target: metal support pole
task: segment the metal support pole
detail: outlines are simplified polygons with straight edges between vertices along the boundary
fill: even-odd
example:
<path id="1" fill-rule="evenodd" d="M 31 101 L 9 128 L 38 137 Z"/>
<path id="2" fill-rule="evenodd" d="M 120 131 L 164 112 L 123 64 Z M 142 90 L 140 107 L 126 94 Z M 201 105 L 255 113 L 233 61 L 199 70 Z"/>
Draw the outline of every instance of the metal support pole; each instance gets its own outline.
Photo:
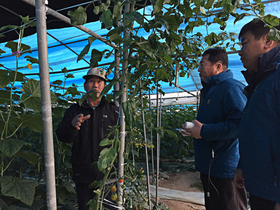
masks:
<path id="1" fill-rule="evenodd" d="M 120 73 L 119 74 L 120 63 L 120 59 L 118 55 L 118 50 L 115 50 L 115 62 L 116 64 L 115 71 L 114 75 L 115 79 L 119 79 Z M 120 89 L 120 85 L 118 81 L 114 86 L 114 101 L 117 107 L 118 105 L 119 107 L 119 98 L 116 94 Z"/>
<path id="2" fill-rule="evenodd" d="M 153 151 L 153 147 L 151 147 L 151 153 L 152 169 L 152 176 L 154 182 L 155 171 L 154 173 L 154 158 Z M 151 114 L 151 98 L 150 87 L 149 89 L 149 104 L 150 116 Z M 151 128 L 150 135 L 150 139 L 152 146 L 153 144 L 153 133 Z"/>
<path id="3" fill-rule="evenodd" d="M 160 93 L 160 99 L 159 112 L 159 127 L 161 127 L 161 121 L 162 107 L 162 102 L 163 104 L 162 97 L 162 93 Z"/>
<path id="4" fill-rule="evenodd" d="M 56 197 L 55 179 L 54 158 L 53 139 L 52 116 L 51 104 L 50 87 L 49 77 L 48 54 L 47 40 L 46 29 L 46 8 L 43 0 L 36 0 L 35 8 L 36 10 L 36 19 L 37 17 L 36 25 L 37 29 L 38 51 L 39 65 L 41 94 L 42 112 L 43 129 L 44 151 L 45 164 L 46 178 L 46 184 L 47 210 L 57 210 Z"/>
<path id="5" fill-rule="evenodd" d="M 146 164 L 146 173 L 147 185 L 147 189 L 148 199 L 149 209 L 151 210 L 151 201 L 150 190 L 150 186 L 149 169 L 149 165 L 148 154 L 147 145 L 146 132 L 145 119 L 143 107 L 145 106 L 143 106 L 142 89 L 142 85 L 141 78 L 139 78 L 140 94 L 141 105 L 142 111 L 142 117 L 143 131 L 143 135 L 145 144 L 145 148 Z"/>
<path id="6" fill-rule="evenodd" d="M 127 79 L 126 74 L 127 76 L 128 58 L 128 48 L 124 43 L 124 61 L 122 67 L 122 78 L 123 78 L 121 86 L 122 90 L 120 105 L 120 137 L 121 145 L 119 153 L 119 165 L 118 176 L 119 178 L 124 176 L 124 153 L 123 155 L 125 148 L 125 133 L 126 135 L 125 128 L 125 115 L 123 109 L 123 103 L 127 101 Z M 118 191 L 119 193 L 119 199 L 120 201 L 119 206 L 122 207 L 123 203 L 123 189 L 122 187 L 123 183 L 119 183 Z M 128 12 L 130 9 L 130 4 L 126 4 L 125 8 L 125 12 Z M 124 39 L 128 37 L 128 31 L 126 30 L 124 34 Z"/>
<path id="7" fill-rule="evenodd" d="M 159 183 L 157 182 L 159 182 L 158 177 L 159 179 L 159 167 L 160 151 L 160 137 L 158 133 L 157 134 L 157 156 L 156 173 L 156 206 L 158 206 L 158 199 L 159 201 L 158 192 L 158 187 Z M 157 128 L 161 127 L 160 126 L 159 119 L 159 92 L 158 83 L 157 85 L 157 101 L 156 105 L 157 109 Z"/>

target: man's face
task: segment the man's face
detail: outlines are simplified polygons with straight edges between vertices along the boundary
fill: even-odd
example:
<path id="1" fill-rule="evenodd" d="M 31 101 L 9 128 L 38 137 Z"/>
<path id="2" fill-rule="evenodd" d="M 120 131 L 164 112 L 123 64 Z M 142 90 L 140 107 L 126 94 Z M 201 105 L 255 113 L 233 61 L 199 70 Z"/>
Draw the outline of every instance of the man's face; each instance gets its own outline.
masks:
<path id="1" fill-rule="evenodd" d="M 216 64 L 212 64 L 208 59 L 209 58 L 209 54 L 208 54 L 204 56 L 203 56 L 200 62 L 200 65 L 198 70 L 200 78 L 202 79 L 200 80 L 205 82 L 207 78 L 208 78 L 217 74 L 216 71 Z"/>
<path id="2" fill-rule="evenodd" d="M 246 32 L 241 38 L 241 50 L 239 51 L 239 55 L 244 67 L 252 71 L 257 71 L 257 63 L 258 57 L 264 53 L 265 53 L 264 46 L 266 42 L 265 40 L 265 36 L 264 36 L 258 40 L 254 38 L 256 37 L 250 32 Z"/>
<path id="3" fill-rule="evenodd" d="M 97 93 L 97 97 L 99 97 L 101 92 L 102 92 L 103 89 L 106 85 L 104 80 L 99 77 L 95 76 L 94 76 L 90 78 L 89 78 L 85 84 L 84 82 L 84 88 L 86 92 L 89 92 L 91 90 L 95 91 Z"/>

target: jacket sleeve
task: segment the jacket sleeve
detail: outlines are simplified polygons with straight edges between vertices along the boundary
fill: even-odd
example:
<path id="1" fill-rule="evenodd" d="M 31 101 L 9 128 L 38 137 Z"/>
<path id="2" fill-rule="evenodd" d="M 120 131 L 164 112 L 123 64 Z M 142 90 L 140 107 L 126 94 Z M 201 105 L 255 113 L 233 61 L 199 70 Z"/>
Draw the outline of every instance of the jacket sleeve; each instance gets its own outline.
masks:
<path id="1" fill-rule="evenodd" d="M 277 176 L 278 186 L 280 185 L 280 148 L 280 138 L 278 134 L 273 140 L 271 143 L 271 148 L 272 152 L 271 156 L 272 156 L 273 163 L 272 163 L 275 168 L 276 176 Z M 278 82 L 277 87 L 278 87 L 276 92 L 277 96 L 277 106 L 278 108 L 276 113 L 278 117 L 278 121 L 277 128 L 275 125 L 275 129 L 279 132 L 280 128 L 280 117 L 279 119 L 280 113 L 280 83 L 279 76 L 277 80 Z M 280 201 L 280 197 L 279 199 L 278 203 Z M 280 70 L 280 67 L 277 69 Z"/>
<path id="2" fill-rule="evenodd" d="M 56 131 L 56 135 L 57 135 L 59 141 L 67 143 L 72 143 L 77 138 L 79 131 L 72 126 L 71 122 L 77 114 L 74 110 L 72 105 L 71 107 L 67 109 L 61 122 L 60 122 Z"/>
<path id="3" fill-rule="evenodd" d="M 245 106 L 247 100 L 245 96 L 242 91 L 243 91 L 243 86 L 239 85 L 233 85 L 224 87 L 225 91 L 222 101 L 222 111 L 224 116 L 224 120 L 220 122 L 213 124 L 206 124 L 202 125 L 201 132 L 200 134 L 203 139 L 208 140 L 224 140 L 233 139 L 237 138 L 239 124 L 242 112 Z"/>

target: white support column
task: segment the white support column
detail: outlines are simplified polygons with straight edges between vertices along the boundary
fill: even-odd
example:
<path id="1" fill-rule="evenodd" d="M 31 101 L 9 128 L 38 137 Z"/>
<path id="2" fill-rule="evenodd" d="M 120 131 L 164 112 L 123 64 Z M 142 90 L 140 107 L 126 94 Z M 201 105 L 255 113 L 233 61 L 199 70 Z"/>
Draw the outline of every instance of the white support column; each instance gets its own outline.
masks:
<path id="1" fill-rule="evenodd" d="M 38 51 L 40 78 L 41 95 L 42 111 L 43 131 L 44 149 L 46 180 L 46 186 L 47 210 L 56 210 L 57 208 L 56 198 L 55 177 L 54 151 L 53 146 L 53 138 L 52 115 L 51 104 L 50 87 L 49 76 L 48 53 L 47 41 L 46 28 L 46 13 L 45 0 L 36 0 L 35 8 L 36 10 L 36 25 L 37 29 Z"/>

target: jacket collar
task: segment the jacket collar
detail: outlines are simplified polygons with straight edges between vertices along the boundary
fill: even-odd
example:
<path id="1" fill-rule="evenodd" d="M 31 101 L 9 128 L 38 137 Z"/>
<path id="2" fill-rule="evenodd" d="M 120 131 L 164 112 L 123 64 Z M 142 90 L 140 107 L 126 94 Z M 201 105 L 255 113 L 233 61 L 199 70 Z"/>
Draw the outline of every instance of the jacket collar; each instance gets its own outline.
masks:
<path id="1" fill-rule="evenodd" d="M 272 73 L 277 69 L 280 63 L 280 46 L 279 46 L 272 49 L 266 53 L 259 56 L 258 61 L 258 67 L 257 72 L 251 71 L 249 69 L 245 71 L 241 71 L 241 72 L 244 76 L 245 79 L 248 84 L 249 85 L 245 87 L 244 92 L 244 93 L 247 97 L 249 99 L 256 87 L 260 82 L 260 81 L 264 79 Z"/>
<path id="2" fill-rule="evenodd" d="M 227 69 L 225 70 L 219 74 L 212 76 L 206 79 L 206 82 L 203 82 L 203 85 L 217 85 L 224 81 L 225 80 L 226 80 L 233 77 L 233 74 L 231 70 L 229 69 Z"/>
<path id="3" fill-rule="evenodd" d="M 96 109 L 100 107 L 105 106 L 103 105 L 107 103 L 107 102 L 106 98 L 103 96 L 99 104 L 95 107 Z M 85 99 L 82 104 L 81 106 L 89 108 L 91 108 L 93 107 L 89 104 L 87 99 Z"/>
<path id="4" fill-rule="evenodd" d="M 260 73 L 276 69 L 276 67 L 278 64 L 277 59 L 280 55 L 280 46 L 279 46 L 272 49 L 266 53 L 259 56 L 258 61 L 258 69 L 257 73 L 260 74 Z"/>

